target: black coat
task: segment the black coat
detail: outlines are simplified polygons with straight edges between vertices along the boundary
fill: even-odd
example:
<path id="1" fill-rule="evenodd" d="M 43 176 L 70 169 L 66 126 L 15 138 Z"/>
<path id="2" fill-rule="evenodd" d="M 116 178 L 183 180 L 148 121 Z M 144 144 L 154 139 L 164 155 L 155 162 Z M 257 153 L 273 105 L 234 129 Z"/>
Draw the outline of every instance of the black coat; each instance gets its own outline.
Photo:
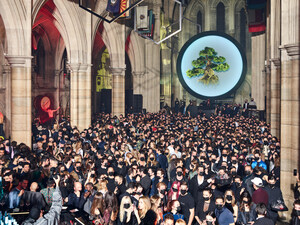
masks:
<path id="1" fill-rule="evenodd" d="M 152 209 L 148 210 L 144 218 L 142 220 L 141 218 L 141 222 L 140 225 L 154 225 L 157 218 L 157 214 L 152 210 L 150 210 Z"/>
<path id="2" fill-rule="evenodd" d="M 257 219 L 254 224 L 255 225 L 274 225 L 274 222 L 270 219 L 263 217 L 258 219 Z"/>
<path id="3" fill-rule="evenodd" d="M 213 199 L 211 199 L 207 212 L 204 212 L 203 209 L 204 205 L 204 201 L 203 198 L 200 202 L 199 200 L 198 203 L 196 206 L 195 216 L 198 216 L 201 221 L 205 220 L 206 216 L 206 213 L 212 211 L 216 210 L 215 209 L 215 203 Z"/>
<path id="4" fill-rule="evenodd" d="M 272 204 L 277 202 L 277 200 L 284 202 L 281 190 L 277 187 L 271 188 L 270 186 L 266 186 L 265 189 L 268 194 L 269 198 L 268 205 L 268 211 L 270 219 L 271 219 L 275 222 L 277 220 L 278 216 L 278 212 L 271 209 L 271 206 Z"/>
<path id="5" fill-rule="evenodd" d="M 126 222 L 127 220 L 128 219 L 124 218 L 125 221 L 121 222 L 120 220 L 120 216 L 118 216 L 117 225 L 134 225 L 138 224 L 136 216 L 135 215 L 133 211 L 130 216 L 130 219 L 128 223 Z"/>
<path id="6" fill-rule="evenodd" d="M 193 177 L 189 182 L 189 190 L 193 197 L 196 203 L 198 201 L 202 193 L 202 191 L 210 184 L 207 182 L 207 178 L 204 178 L 204 180 L 202 184 L 200 185 L 198 185 L 198 179 L 197 181 L 198 176 L 197 175 Z"/>
<path id="7" fill-rule="evenodd" d="M 69 193 L 68 200 L 68 206 L 69 210 L 75 209 L 82 210 L 84 205 L 86 201 L 86 200 L 83 195 L 82 193 L 79 199 L 75 193 L 71 193 L 70 195 Z"/>
<path id="8" fill-rule="evenodd" d="M 158 155 L 158 156 L 157 160 L 159 164 L 159 167 L 164 169 L 165 170 L 167 169 L 168 165 L 168 161 L 166 156 L 162 154 Z"/>

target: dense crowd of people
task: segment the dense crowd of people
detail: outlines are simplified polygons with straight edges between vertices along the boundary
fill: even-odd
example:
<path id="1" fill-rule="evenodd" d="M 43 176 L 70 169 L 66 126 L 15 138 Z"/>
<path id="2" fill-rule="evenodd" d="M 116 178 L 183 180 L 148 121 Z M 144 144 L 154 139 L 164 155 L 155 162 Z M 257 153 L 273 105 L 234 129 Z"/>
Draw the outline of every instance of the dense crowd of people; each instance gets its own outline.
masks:
<path id="1" fill-rule="evenodd" d="M 280 187 L 280 141 L 272 135 L 267 124 L 253 117 L 249 118 L 245 117 L 238 111 L 233 114 L 216 113 L 208 116 L 202 113 L 192 118 L 189 113 L 184 114 L 165 111 L 158 113 L 136 114 L 111 118 L 109 114 L 100 114 L 90 127 L 82 131 L 70 125 L 69 119 L 62 119 L 59 124 L 45 128 L 36 121 L 33 126 L 33 144 L 32 148 L 20 143 L 3 139 L 0 145 L 0 174 L 2 178 L 2 184 L 0 192 L 0 210 L 29 212 L 29 216 L 23 224 L 70 224 L 135 225 L 173 225 L 194 224 L 207 225 L 218 224 L 222 225 L 235 224 L 275 224 L 278 218 L 278 211 L 286 210 Z M 295 201 L 294 221 L 299 224 L 300 213 L 300 201 Z"/>

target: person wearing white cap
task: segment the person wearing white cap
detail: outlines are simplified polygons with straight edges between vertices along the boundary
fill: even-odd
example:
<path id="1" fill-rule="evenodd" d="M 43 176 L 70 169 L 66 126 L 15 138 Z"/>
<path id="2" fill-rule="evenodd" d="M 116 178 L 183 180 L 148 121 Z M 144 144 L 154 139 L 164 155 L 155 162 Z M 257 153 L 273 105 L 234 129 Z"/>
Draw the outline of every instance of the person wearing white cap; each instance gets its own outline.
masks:
<path id="1" fill-rule="evenodd" d="M 252 199 L 255 204 L 261 203 L 265 203 L 263 204 L 268 205 L 268 198 L 269 200 L 268 194 L 263 188 L 263 182 L 261 178 L 257 177 L 256 177 L 251 180 L 251 181 L 253 185 L 254 190 L 255 190 L 252 195 Z"/>

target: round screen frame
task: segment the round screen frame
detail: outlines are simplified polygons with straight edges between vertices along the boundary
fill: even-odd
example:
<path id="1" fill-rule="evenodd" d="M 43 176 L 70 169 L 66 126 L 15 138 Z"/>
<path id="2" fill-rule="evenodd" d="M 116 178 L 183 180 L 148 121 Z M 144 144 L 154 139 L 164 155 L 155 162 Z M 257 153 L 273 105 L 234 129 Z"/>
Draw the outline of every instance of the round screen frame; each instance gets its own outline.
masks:
<path id="1" fill-rule="evenodd" d="M 238 89 L 241 85 L 245 79 L 247 71 L 247 61 L 246 57 L 245 52 L 240 44 L 237 40 L 233 38 L 229 35 L 225 33 L 214 31 L 206 31 L 208 32 L 203 32 L 196 35 L 191 38 L 184 44 L 179 53 L 177 60 L 177 66 L 176 64 L 177 74 L 180 82 L 185 89 L 192 95 L 200 99 L 219 99 L 228 97 Z M 203 37 L 207 37 L 208 36 L 219 36 L 229 40 L 230 41 L 236 46 L 241 55 L 243 64 L 243 67 L 241 75 L 237 84 L 224 94 L 216 96 L 208 96 L 202 95 L 196 92 L 189 87 L 186 83 L 183 77 L 183 75 L 181 71 L 181 65 L 183 56 L 185 52 L 192 43 L 197 40 Z"/>

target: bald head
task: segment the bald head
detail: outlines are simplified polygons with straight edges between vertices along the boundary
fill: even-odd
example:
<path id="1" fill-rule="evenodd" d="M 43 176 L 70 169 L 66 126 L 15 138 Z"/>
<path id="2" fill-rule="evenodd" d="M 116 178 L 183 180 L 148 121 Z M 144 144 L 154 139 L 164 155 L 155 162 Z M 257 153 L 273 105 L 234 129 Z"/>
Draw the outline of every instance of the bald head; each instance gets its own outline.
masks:
<path id="1" fill-rule="evenodd" d="M 34 182 L 33 182 L 30 187 L 30 191 L 35 192 L 36 192 L 36 191 L 38 188 L 38 183 Z"/>
<path id="2" fill-rule="evenodd" d="M 79 182 L 75 182 L 74 185 L 74 192 L 80 192 L 82 189 L 82 184 Z"/>

